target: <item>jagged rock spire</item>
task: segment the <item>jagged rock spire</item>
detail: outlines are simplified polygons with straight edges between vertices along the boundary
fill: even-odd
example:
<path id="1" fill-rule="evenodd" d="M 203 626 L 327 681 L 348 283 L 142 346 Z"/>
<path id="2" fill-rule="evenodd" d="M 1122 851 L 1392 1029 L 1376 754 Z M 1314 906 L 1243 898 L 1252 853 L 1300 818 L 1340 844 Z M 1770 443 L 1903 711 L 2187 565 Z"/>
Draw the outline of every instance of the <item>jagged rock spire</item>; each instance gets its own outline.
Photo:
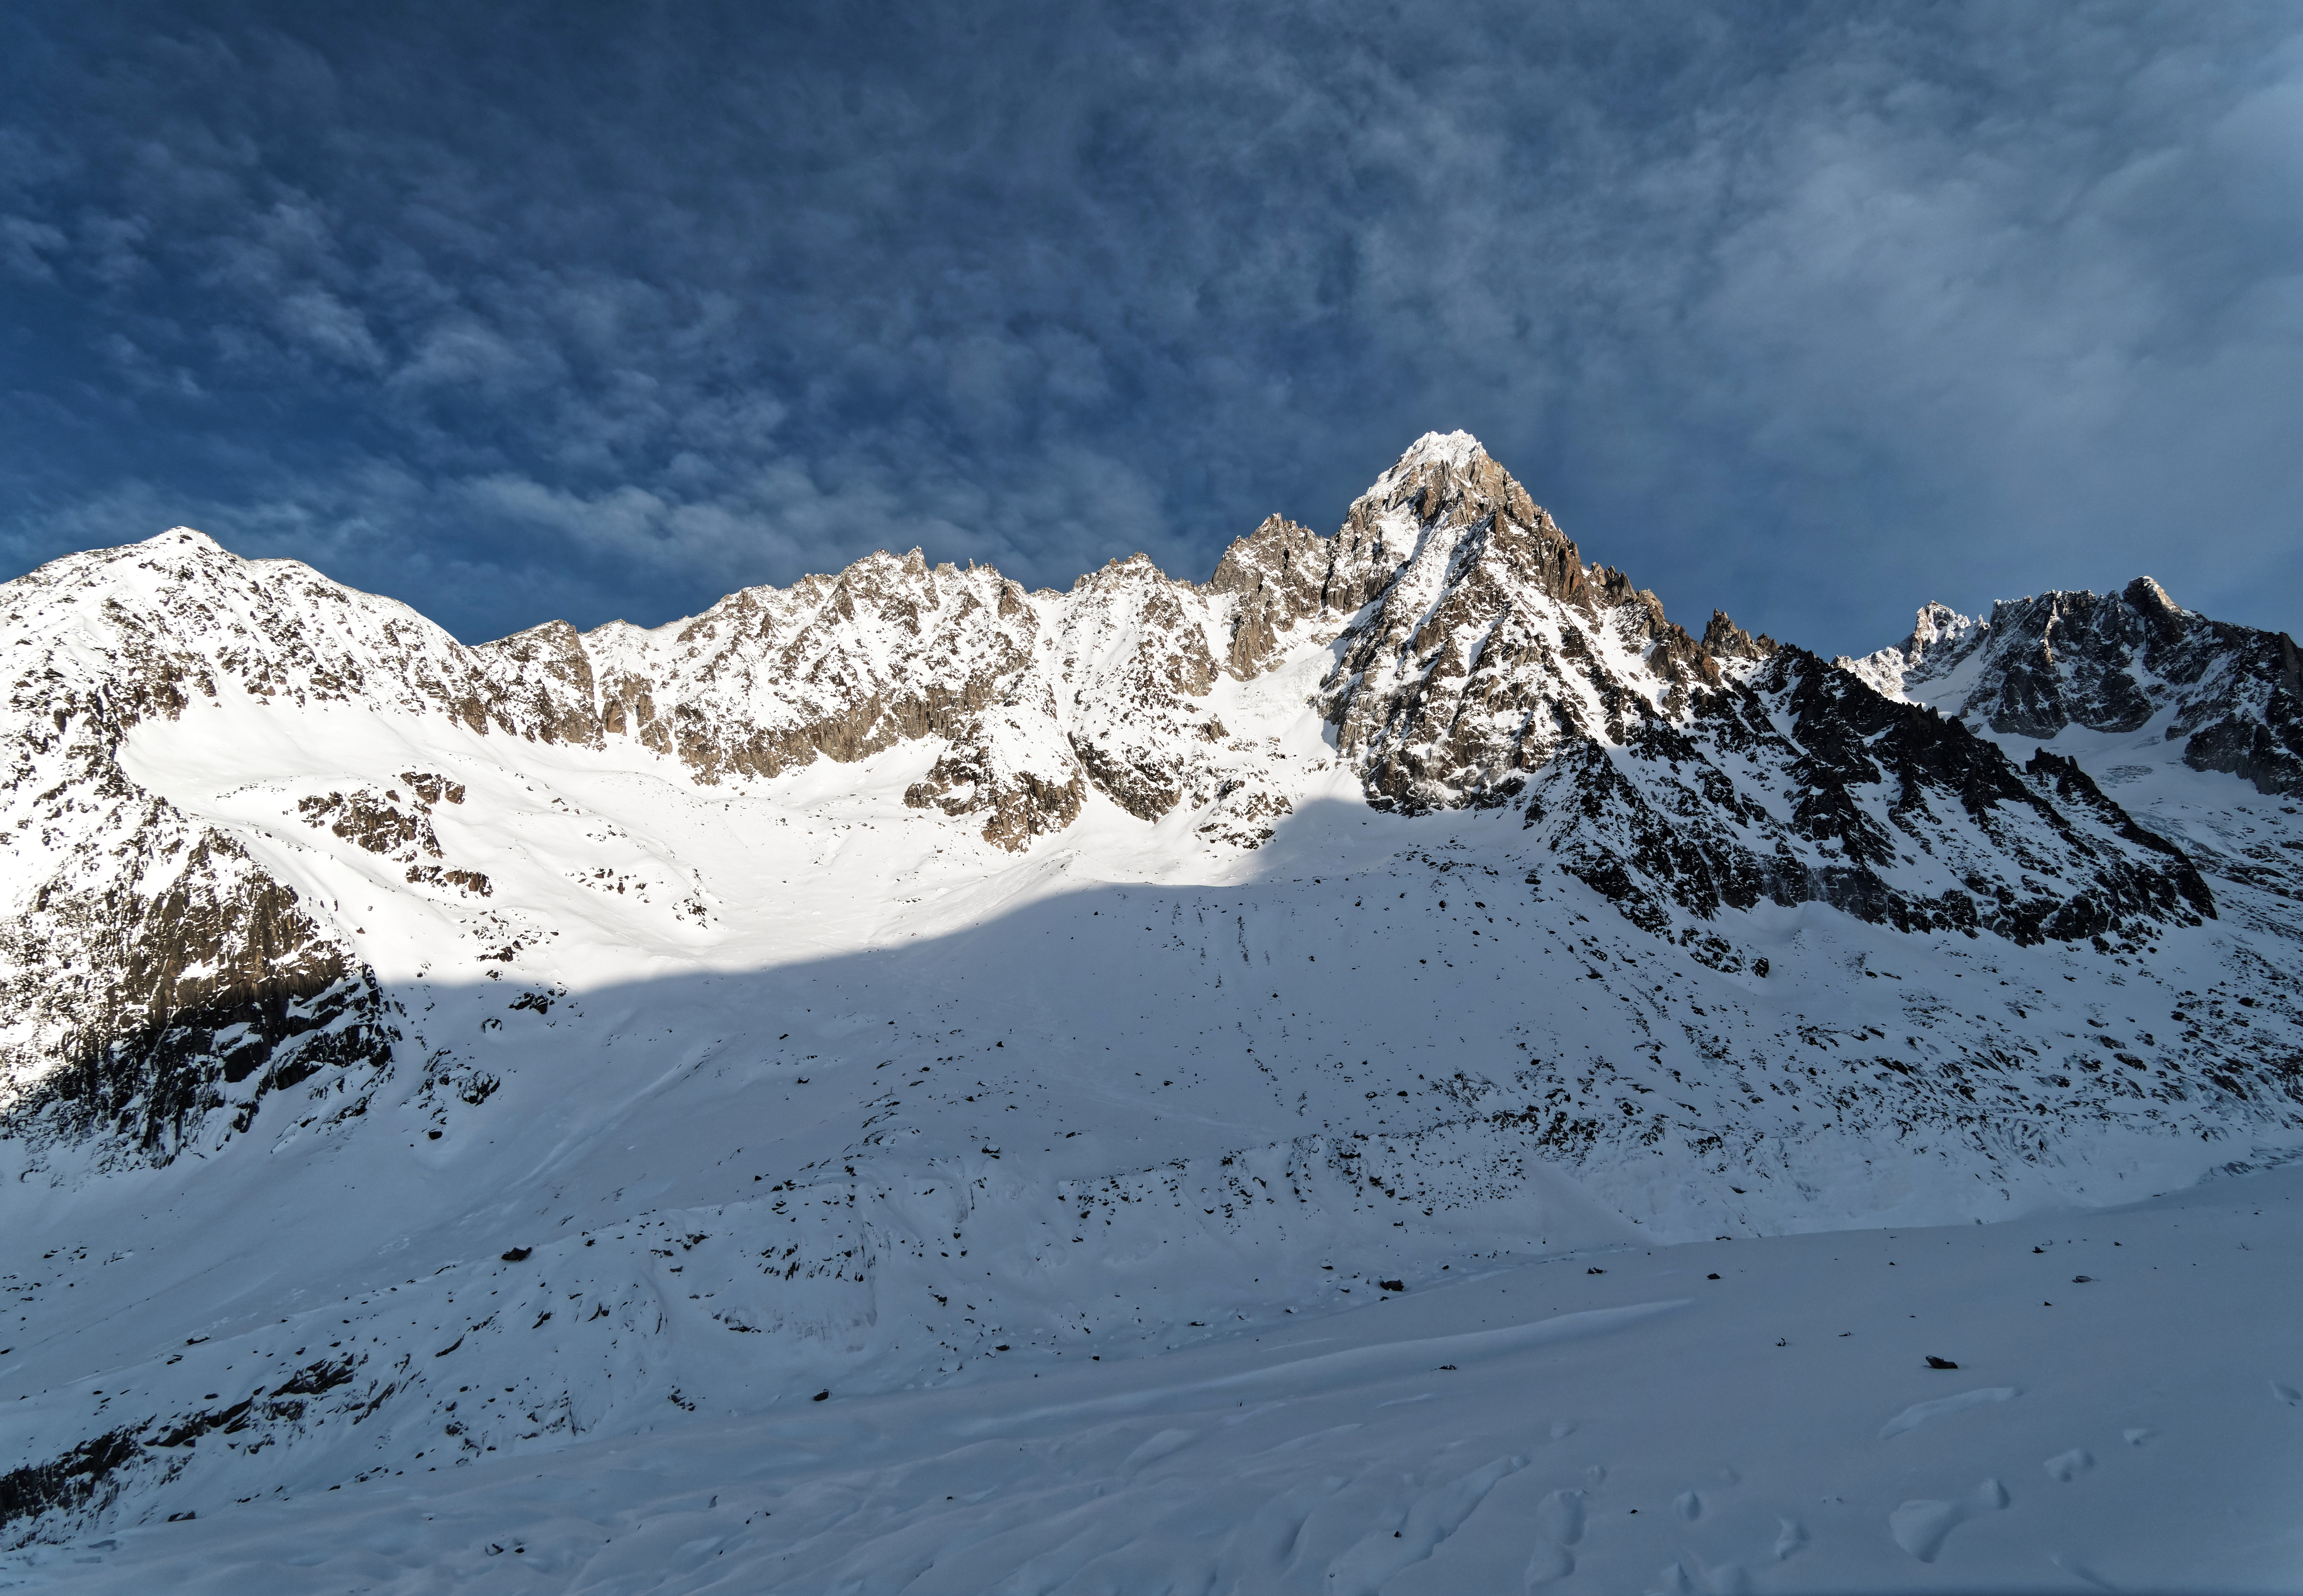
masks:
<path id="1" fill-rule="evenodd" d="M 1715 609 L 1702 640 L 1703 647 L 1716 658 L 1760 659 L 1773 654 L 1779 646 L 1772 638 L 1763 634 L 1756 638 L 1734 623 L 1725 612 Z"/>

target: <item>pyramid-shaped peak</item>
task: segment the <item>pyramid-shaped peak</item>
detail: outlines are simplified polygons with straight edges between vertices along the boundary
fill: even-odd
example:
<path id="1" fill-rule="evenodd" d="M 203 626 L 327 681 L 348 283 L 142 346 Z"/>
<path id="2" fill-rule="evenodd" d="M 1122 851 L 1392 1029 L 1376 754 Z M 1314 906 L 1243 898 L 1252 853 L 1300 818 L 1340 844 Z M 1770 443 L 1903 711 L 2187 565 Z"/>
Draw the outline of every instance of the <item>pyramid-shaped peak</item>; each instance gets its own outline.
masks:
<path id="1" fill-rule="evenodd" d="M 2122 595 L 2132 608 L 2142 613 L 2172 617 L 2185 613 L 2181 606 L 2176 603 L 2159 582 L 2148 575 L 2141 575 L 2131 581 L 2123 591 Z"/>
<path id="2" fill-rule="evenodd" d="M 1402 455 L 1392 469 L 1395 474 L 1405 473 L 1422 464 L 1441 464 L 1462 467 L 1488 457 L 1483 446 L 1472 434 L 1458 430 L 1446 433 L 1428 432 L 1417 439 Z"/>
<path id="3" fill-rule="evenodd" d="M 1354 504 L 1346 529 L 1365 528 L 1387 514 L 1404 511 L 1426 524 L 1444 520 L 1467 527 L 1496 512 L 1525 527 L 1549 522 L 1522 486 L 1467 431 L 1424 434 Z"/>

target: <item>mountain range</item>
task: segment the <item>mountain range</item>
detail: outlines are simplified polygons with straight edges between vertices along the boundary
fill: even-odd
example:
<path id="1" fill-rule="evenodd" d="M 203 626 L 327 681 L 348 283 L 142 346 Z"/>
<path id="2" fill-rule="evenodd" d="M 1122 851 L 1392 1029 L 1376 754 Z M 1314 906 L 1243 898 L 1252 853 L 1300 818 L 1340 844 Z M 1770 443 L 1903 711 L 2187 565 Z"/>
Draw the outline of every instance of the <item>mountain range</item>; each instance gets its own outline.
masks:
<path id="1" fill-rule="evenodd" d="M 480 646 L 291 561 L 243 561 L 191 529 L 60 560 L 7 584 L 0 942 L 0 1285 L 5 1285 L 0 1538 L 12 1547 L 806 1404 L 1160 1355 L 1503 1264 L 1598 1248 L 1973 1220 L 2139 1199 L 2302 1144 L 2303 661 L 2290 638 L 2188 612 L 2147 576 L 2116 593 L 2048 592 L 1970 618 L 1929 604 L 1900 645 L 1832 660 L 1712 618 L 1699 634 L 1577 545 L 1470 436 L 1419 439 L 1325 536 L 1275 515 L 1231 546 L 1204 585 L 1118 560 L 1060 593 L 887 553 L 661 627 L 546 625 Z"/>

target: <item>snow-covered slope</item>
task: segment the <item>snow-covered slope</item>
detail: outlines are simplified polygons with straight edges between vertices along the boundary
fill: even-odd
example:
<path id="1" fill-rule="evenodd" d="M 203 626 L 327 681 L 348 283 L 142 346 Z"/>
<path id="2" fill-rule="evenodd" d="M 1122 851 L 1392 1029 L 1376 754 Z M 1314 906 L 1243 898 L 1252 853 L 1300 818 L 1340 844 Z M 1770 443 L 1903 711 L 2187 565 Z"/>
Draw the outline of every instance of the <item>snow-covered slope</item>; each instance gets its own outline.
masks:
<path id="1" fill-rule="evenodd" d="M 10 584 L 1 1090 L 11 1328 L 0 1326 L 5 1537 L 21 1543 L 782 1409 L 807 1399 L 1039 1376 L 1247 1335 L 1464 1271 L 1598 1246 L 1976 1220 L 2140 1197 L 2301 1141 L 2290 802 L 2138 725 L 2097 730 L 2075 712 L 2047 746 L 1926 694 L 1987 653 L 1970 622 L 1859 666 L 1747 637 L 1721 615 L 1695 639 L 1621 574 L 1588 562 L 1515 481 L 1463 434 L 1420 440 L 1326 538 L 1275 517 L 1235 545 L 1204 587 L 1119 561 L 1059 594 L 887 554 L 661 629 L 546 627 L 478 648 L 291 562 L 242 562 L 193 532 L 69 558 Z M 2258 638 L 2202 621 L 2159 718 L 2288 725 Z M 1941 637 L 1969 663 L 1928 675 Z"/>

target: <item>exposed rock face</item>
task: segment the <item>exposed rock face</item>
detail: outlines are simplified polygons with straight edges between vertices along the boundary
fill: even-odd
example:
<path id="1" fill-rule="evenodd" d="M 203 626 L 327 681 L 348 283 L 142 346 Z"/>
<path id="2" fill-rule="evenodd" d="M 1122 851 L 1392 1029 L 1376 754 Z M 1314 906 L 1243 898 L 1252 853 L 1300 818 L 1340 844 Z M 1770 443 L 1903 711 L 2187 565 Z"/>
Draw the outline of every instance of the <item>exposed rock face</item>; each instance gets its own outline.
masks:
<path id="1" fill-rule="evenodd" d="M 2059 592 L 1996 604 L 1987 621 L 1970 621 L 1937 604 L 1926 606 L 1904 644 L 1848 664 L 1885 690 L 1980 721 L 1997 732 L 2048 741 L 2073 724 L 2103 732 L 2135 732 L 2168 710 L 2164 737 L 2185 741 L 2184 758 L 2193 769 L 2237 774 L 2267 794 L 2303 795 L 2303 655 L 2288 635 L 2220 622 L 2181 608 L 2150 577 L 2139 577 L 2119 594 Z"/>
<path id="2" fill-rule="evenodd" d="M 915 809 L 933 805 L 949 815 L 984 815 L 982 836 L 996 846 L 1020 852 L 1036 837 L 1062 830 L 1076 819 L 1086 798 L 1086 784 L 1076 756 L 1056 730 L 1056 705 L 1046 684 L 1018 680 L 1010 685 L 1012 696 L 949 727 L 950 749 L 939 758 L 924 780 L 907 790 L 906 803 Z"/>
<path id="3" fill-rule="evenodd" d="M 875 554 L 833 578 L 808 578 L 789 589 L 747 588 L 693 620 L 650 632 L 616 623 L 583 637 L 542 638 L 546 628 L 480 649 L 501 682 L 497 698 L 537 728 L 595 729 L 593 741 L 628 737 L 681 759 L 702 783 L 778 775 L 822 757 L 852 763 L 909 740 L 942 739 L 949 747 L 911 794 L 915 806 L 985 816 L 983 836 L 1010 849 L 1071 823 L 1092 783 L 1132 813 L 1155 819 L 1187 792 L 1208 716 L 1187 703 L 1206 694 L 1219 673 L 1210 638 L 1229 625 L 1233 596 L 1211 597 L 1159 572 L 1139 555 L 1079 581 L 1070 595 L 1030 594 L 986 568 L 929 567 L 916 551 L 902 558 Z M 550 658 L 539 694 L 530 687 L 537 660 Z M 1241 636 L 1270 623 L 1259 608 Z M 1252 669 L 1262 657 L 1249 650 L 1235 668 Z"/>
<path id="4" fill-rule="evenodd" d="M 1329 608 L 1326 591 L 1333 558 L 1331 541 L 1275 514 L 1227 551 L 1208 586 L 1210 592 L 1238 595 L 1225 654 L 1226 668 L 1237 677 L 1252 676 L 1282 650 L 1284 638 L 1303 617 L 1320 615 Z"/>
<path id="5" fill-rule="evenodd" d="M 2035 760 L 2027 771 L 1961 725 L 1892 701 L 1854 673 L 1744 632 L 1718 612 L 1699 644 L 1620 572 L 1590 565 L 1517 483 L 1461 435 L 1421 442 L 1354 506 L 1345 536 L 1403 554 L 1370 610 L 1345 629 L 1323 697 L 1342 753 L 1361 769 L 1371 803 L 1406 812 L 1517 800 L 1562 864 L 1645 929 L 1693 943 L 1722 909 L 1818 901 L 1898 930 L 1989 932 L 2019 942 L 2150 934 L 2214 914 L 2213 892 L 2181 848 L 2138 825 L 2069 761 Z M 1947 612 L 1920 620 L 1930 638 L 1962 635 Z"/>
<path id="6" fill-rule="evenodd" d="M 1354 622 L 1343 636 L 1339 662 L 1322 689 L 1341 753 L 1364 765 L 1371 801 L 1410 813 L 1463 803 L 1506 802 L 1565 745 L 1595 734 L 1623 741 L 1632 702 L 1683 714 L 1690 684 L 1717 682 L 1718 668 L 1708 652 L 1664 618 L 1660 604 L 1615 570 L 1584 565 L 1577 549 L 1516 483 L 1470 440 L 1461 435 L 1421 443 L 1353 507 L 1340 544 L 1400 553 L 1402 563 L 1379 591 L 1373 613 Z"/>
<path id="7" fill-rule="evenodd" d="M 1815 901 L 1901 931 L 1990 932 L 2021 944 L 2112 935 L 2148 939 L 2162 924 L 2195 925 L 2215 913 L 2212 891 L 2181 849 L 2138 826 L 2071 763 L 2043 753 L 2020 771 L 1996 746 L 1929 711 L 1889 701 L 1848 673 L 1800 650 L 1784 649 L 1717 688 L 1698 689 L 1690 715 L 1675 721 L 1634 698 L 1636 722 L 1621 739 L 1584 739 L 1553 763 L 1529 797 L 1526 816 L 1567 867 L 1645 929 L 1690 941 L 1723 909 Z"/>
<path id="8" fill-rule="evenodd" d="M 408 784 L 412 797 L 404 797 L 397 788 L 309 794 L 297 801 L 297 814 L 315 828 L 323 827 L 371 853 L 385 856 L 406 866 L 405 882 L 488 897 L 493 889 L 484 872 L 424 862 L 441 858 L 443 851 L 430 819 L 435 803 L 461 804 L 466 789 L 438 775 L 408 772 L 400 778 Z"/>
<path id="9" fill-rule="evenodd" d="M 736 594 L 696 619 L 651 633 L 618 623 L 586 635 L 555 622 L 475 650 L 399 604 L 352 593 L 291 562 L 242 562 L 199 534 L 178 530 L 143 545 L 66 559 L 8 586 L 10 621 L 21 636 L 8 716 L 15 898 L 0 942 L 0 1106 L 18 1123 L 79 1138 L 100 1130 L 122 1152 L 165 1161 L 217 1113 L 244 1130 L 265 1094 L 302 1085 L 326 1113 L 365 1102 L 365 1084 L 391 1062 L 392 1018 L 342 925 L 317 917 L 231 837 L 190 821 L 136 783 L 116 759 L 121 739 L 145 717 L 175 718 L 193 701 L 249 701 L 441 717 L 479 735 L 597 749 L 621 739 L 679 760 L 702 785 L 772 777 L 822 758 L 855 762 L 912 739 L 945 744 L 911 802 L 980 819 L 985 839 L 1012 850 L 1072 823 L 1093 787 L 1146 820 L 1186 801 L 1208 811 L 1203 834 L 1251 847 L 1288 806 L 1265 786 L 1261 752 L 1235 743 L 1202 701 L 1224 671 L 1252 674 L 1271 657 L 1260 637 L 1296 619 L 1296 579 L 1257 597 L 1169 580 L 1139 556 L 1083 580 L 1070 595 L 1030 595 L 997 574 L 880 554 L 833 577 Z M 437 773 L 409 771 L 401 785 L 327 789 L 300 797 L 293 819 L 396 865 L 408 884 L 461 900 L 494 896 L 489 876 L 448 856 L 432 820 L 437 806 L 460 804 L 464 788 Z"/>
<path id="10" fill-rule="evenodd" d="M 580 634 L 565 621 L 553 621 L 490 645 L 484 656 L 499 668 L 493 673 L 497 688 L 491 704 L 506 717 L 528 728 L 539 740 L 597 746 L 603 730 L 598 690 Z M 609 713 L 620 714 L 626 705 L 616 702 Z M 652 707 L 641 713 L 644 720 L 653 720 Z"/>
<path id="11" fill-rule="evenodd" d="M 1723 611 L 1715 610 L 1703 638 L 1703 646 L 1717 660 L 1764 658 L 1775 653 L 1778 646 L 1773 638 L 1764 634 L 1755 638 L 1734 624 Z"/>
<path id="12" fill-rule="evenodd" d="M 392 1016 L 374 979 L 301 910 L 294 892 L 257 871 L 228 840 L 211 833 L 198 835 L 165 859 L 140 860 L 105 891 L 39 893 L 36 910 L 0 935 L 0 952 L 9 962 L 11 1068 L 25 1084 L 11 1115 L 38 1140 L 103 1141 L 163 1163 L 197 1136 L 208 1115 L 228 1116 L 232 1131 L 246 1131 L 268 1095 L 302 1086 L 284 1113 L 332 1119 L 365 1111 L 367 1091 L 392 1062 Z M 141 834 L 155 839 L 170 829 L 155 825 Z"/>
<path id="13" fill-rule="evenodd" d="M 298 810 L 315 828 L 325 824 L 332 832 L 374 853 L 441 856 L 440 844 L 425 812 L 430 806 L 418 804 L 410 813 L 400 809 L 401 794 L 390 789 L 380 794 L 357 788 L 350 795 L 337 791 L 308 796 L 299 802 Z"/>
<path id="14" fill-rule="evenodd" d="M 629 739 L 681 759 L 701 783 L 778 775 L 822 758 L 856 762 L 910 740 L 941 739 L 949 747 L 910 796 L 915 806 L 984 816 L 983 837 L 1015 849 L 1072 823 L 1092 787 L 1140 819 L 1155 820 L 1183 801 L 1200 807 L 1259 777 L 1253 751 L 1233 747 L 1203 701 L 1220 676 L 1253 677 L 1294 642 L 1330 636 L 1342 621 L 1321 607 L 1335 557 L 1331 542 L 1276 518 L 1233 548 L 1206 588 L 1167 578 L 1140 554 L 1081 578 L 1068 594 L 1030 594 L 986 568 L 928 567 L 920 555 L 873 555 L 832 578 L 809 578 L 788 589 L 747 588 L 692 620 L 647 632 L 619 622 L 580 636 L 562 627 L 544 627 L 474 651 L 492 682 L 487 702 L 497 721 L 548 741 Z"/>
<path id="15" fill-rule="evenodd" d="M 907 556 L 873 555 L 832 578 L 810 577 L 789 589 L 747 588 L 689 621 L 648 632 L 616 622 L 574 641 L 602 699 L 561 711 L 572 724 L 593 713 L 602 737 L 628 737 L 679 757 L 707 785 L 738 777 L 772 777 L 824 756 L 845 762 L 868 757 L 907 739 L 949 735 L 978 710 L 1002 697 L 1033 657 L 1043 620 L 1021 589 L 987 569 L 929 568 L 916 551 Z M 508 679 L 520 679 L 520 661 L 509 649 L 534 633 L 482 648 Z M 573 693 L 582 674 L 571 665 L 557 673 Z"/>

